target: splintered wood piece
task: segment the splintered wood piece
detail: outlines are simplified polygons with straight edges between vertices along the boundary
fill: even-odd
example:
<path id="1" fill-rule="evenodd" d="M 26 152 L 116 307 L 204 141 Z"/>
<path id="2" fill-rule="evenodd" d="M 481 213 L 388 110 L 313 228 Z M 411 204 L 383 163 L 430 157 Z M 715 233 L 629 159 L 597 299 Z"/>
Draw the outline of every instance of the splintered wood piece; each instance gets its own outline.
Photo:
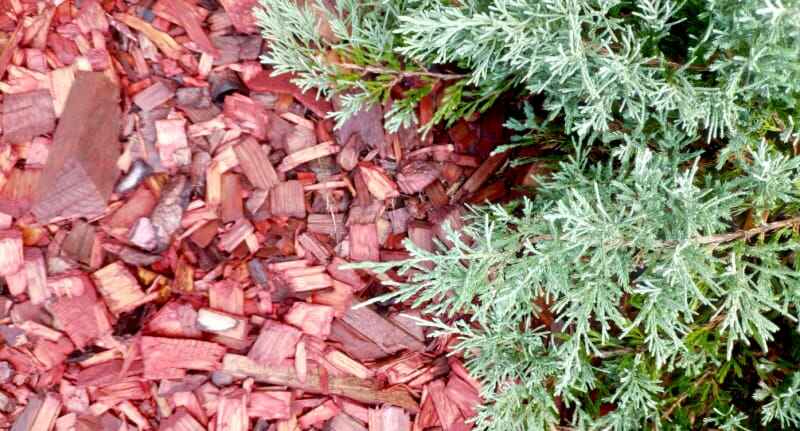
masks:
<path id="1" fill-rule="evenodd" d="M 62 245 L 62 252 L 69 257 L 88 266 L 91 262 L 96 236 L 95 227 L 81 220 L 76 220 L 73 225 Z"/>
<path id="2" fill-rule="evenodd" d="M 445 389 L 445 396 L 451 400 L 458 408 L 465 418 L 471 418 L 475 416 L 477 408 L 481 403 L 481 399 L 477 390 L 459 377 L 451 375 Z"/>
<path id="3" fill-rule="evenodd" d="M 377 381 L 370 379 L 360 379 L 352 377 L 344 377 L 328 376 L 326 385 L 317 369 L 309 370 L 304 382 L 299 380 L 293 367 L 289 366 L 269 365 L 260 365 L 247 357 L 233 354 L 226 354 L 223 359 L 223 370 L 237 376 L 252 377 L 258 382 L 282 386 L 286 386 L 312 393 L 338 395 L 372 405 L 384 403 L 401 407 L 413 412 L 418 411 L 418 405 L 406 390 L 400 387 L 382 388 Z"/>
<path id="4" fill-rule="evenodd" d="M 343 413 L 340 413 L 328 422 L 328 431 L 370 431 L 355 419 L 348 415 Z"/>
<path id="5" fill-rule="evenodd" d="M 373 377 L 374 373 L 368 368 L 359 362 L 352 359 L 342 352 L 334 349 L 325 354 L 325 359 L 336 368 L 353 376 L 363 379 Z"/>
<path id="6" fill-rule="evenodd" d="M 174 97 L 175 93 L 169 88 L 158 80 L 156 83 L 136 94 L 133 98 L 133 103 L 140 107 L 144 111 L 151 111 Z"/>
<path id="7" fill-rule="evenodd" d="M 146 297 L 136 279 L 129 271 L 122 262 L 114 262 L 94 272 L 92 277 L 100 293 L 103 297 L 110 311 L 115 315 L 130 311 L 136 308 L 144 302 Z"/>
<path id="8" fill-rule="evenodd" d="M 197 338 L 201 336 L 201 332 L 197 327 L 197 312 L 191 305 L 172 301 L 168 303 L 161 308 L 147 325 L 147 333 L 157 335 L 170 337 L 193 338 Z"/>
<path id="9" fill-rule="evenodd" d="M 344 214 L 309 214 L 307 220 L 307 232 L 328 235 L 335 238 L 342 234 L 344 232 L 345 220 Z"/>
<path id="10" fill-rule="evenodd" d="M 253 186 L 260 189 L 268 190 L 280 183 L 278 176 L 267 156 L 267 154 L 254 138 L 250 137 L 246 137 L 233 147 L 235 151 L 241 167 L 242 171 Z"/>
<path id="11" fill-rule="evenodd" d="M 308 292 L 316 290 L 328 288 L 332 286 L 332 280 L 330 276 L 325 273 L 325 267 L 321 266 L 316 267 L 300 268 L 286 270 L 283 274 L 288 281 L 290 286 L 294 292 Z"/>
<path id="12" fill-rule="evenodd" d="M 236 395 L 220 396 L 217 406 L 216 423 L 216 431 L 249 431 L 249 421 L 247 405 L 247 396 L 243 391 Z"/>
<path id="13" fill-rule="evenodd" d="M 95 217 L 103 213 L 109 196 L 119 175 L 116 163 L 121 151 L 118 141 L 121 119 L 118 87 L 101 72 L 79 72 L 69 96 L 61 119 L 55 132 L 47 163 L 42 173 L 36 195 L 36 203 L 32 210 L 40 222 L 47 222 L 56 217 Z"/>
<path id="14" fill-rule="evenodd" d="M 221 179 L 222 191 L 222 199 L 220 211 L 220 217 L 224 223 L 235 221 L 244 217 L 244 210 L 242 198 L 242 188 L 239 175 L 233 172 L 228 172 L 223 174 Z"/>
<path id="15" fill-rule="evenodd" d="M 376 225 L 374 222 L 369 224 L 354 224 L 350 226 L 350 258 L 354 261 L 380 261 L 380 245 Z"/>
<path id="16" fill-rule="evenodd" d="M 306 218 L 306 213 L 305 198 L 302 183 L 299 181 L 293 180 L 281 183 L 273 188 L 270 194 L 270 206 L 272 214 L 276 216 L 281 216 L 299 218 Z"/>
<path id="17" fill-rule="evenodd" d="M 244 131 L 252 135 L 259 140 L 264 140 L 267 136 L 267 124 L 268 118 L 265 107 L 257 103 L 251 99 L 239 93 L 235 93 L 225 97 L 223 109 L 224 115 L 235 122 Z"/>
<path id="18" fill-rule="evenodd" d="M 162 164 L 167 169 L 188 165 L 191 161 L 191 155 L 186 134 L 186 120 L 180 119 L 155 120 L 155 125 L 157 138 L 156 145 L 159 151 L 159 157 Z"/>
<path id="19" fill-rule="evenodd" d="M 166 379 L 178 379 L 184 376 L 186 370 L 193 370 L 212 371 L 218 368 L 221 359 L 225 353 L 226 348 L 216 343 L 194 340 L 145 336 L 141 338 L 141 347 L 144 369 L 144 378 L 149 380 Z"/>
<path id="20" fill-rule="evenodd" d="M 47 393 L 44 398 L 36 397 L 30 398 L 26 407 L 11 427 L 11 431 L 47 431 L 52 430 L 54 426 L 62 405 L 60 397 L 54 393 Z"/>
<path id="21" fill-rule="evenodd" d="M 169 34 L 159 30 L 149 23 L 133 15 L 121 13 L 116 13 L 114 18 L 128 26 L 140 32 L 151 41 L 163 54 L 172 59 L 178 60 L 184 52 L 183 47 L 174 40 Z"/>
<path id="22" fill-rule="evenodd" d="M 243 33 L 257 33 L 257 28 L 255 22 L 255 18 L 253 15 L 253 10 L 258 0 L 220 0 L 220 3 L 227 13 L 236 30 Z"/>
<path id="23" fill-rule="evenodd" d="M 17 273 L 22 269 L 24 261 L 24 256 L 22 236 L 21 232 L 14 230 L 2 230 L 0 233 L 0 276 L 10 276 Z"/>
<path id="24" fill-rule="evenodd" d="M 439 177 L 441 169 L 438 164 L 432 162 L 422 161 L 412 161 L 402 167 L 397 175 L 397 183 L 403 193 L 410 194 L 416 193 L 422 191 Z"/>
<path id="25" fill-rule="evenodd" d="M 334 257 L 331 262 L 327 267 L 327 271 L 334 279 L 342 282 L 352 287 L 355 291 L 359 291 L 367 287 L 369 283 L 364 280 L 357 270 L 349 269 L 344 269 L 342 266 L 350 263 L 339 257 Z"/>
<path id="26" fill-rule="evenodd" d="M 382 408 L 369 410 L 369 431 L 411 431 L 411 421 L 409 415 L 402 409 L 392 406 L 383 406 Z"/>
<path id="27" fill-rule="evenodd" d="M 376 199 L 383 200 L 399 196 L 397 185 L 383 170 L 370 163 L 362 162 L 359 166 L 359 171 L 369 191 Z"/>
<path id="28" fill-rule="evenodd" d="M 213 44 L 203 29 L 202 24 L 204 17 L 200 15 L 199 11 L 203 11 L 204 9 L 196 7 L 185 0 L 170 0 L 163 3 L 172 16 L 178 18 L 179 22 L 184 28 L 190 39 L 196 44 L 198 49 L 213 56 L 218 56 L 219 52 Z"/>
<path id="29" fill-rule="evenodd" d="M 252 224 L 249 220 L 242 218 L 237 221 L 230 229 L 219 237 L 219 248 L 230 253 L 244 241 L 250 234 L 254 232 L 254 228 Z"/>
<path id="30" fill-rule="evenodd" d="M 251 417 L 263 418 L 269 420 L 286 419 L 290 418 L 292 394 L 288 391 L 258 391 L 250 393 L 248 408 L 248 415 Z"/>
<path id="31" fill-rule="evenodd" d="M 427 388 L 431 399 L 435 408 L 437 415 L 444 430 L 449 431 L 453 429 L 454 425 L 460 418 L 460 413 L 456 404 L 449 398 L 445 392 L 445 385 L 442 380 L 438 380 L 429 384 Z"/>
<path id="32" fill-rule="evenodd" d="M 29 296 L 33 304 L 43 304 L 50 296 L 50 292 L 47 285 L 47 274 L 45 266 L 45 259 L 40 249 L 30 248 L 24 250 L 24 259 L 25 257 L 24 269 L 27 287 Z"/>
<path id="33" fill-rule="evenodd" d="M 316 407 L 298 419 L 298 423 L 302 429 L 306 429 L 319 426 L 324 422 L 339 414 L 341 410 L 332 400 L 329 400 L 324 403 Z"/>
<path id="34" fill-rule="evenodd" d="M 4 98 L 2 117 L 3 135 L 3 141 L 12 144 L 19 144 L 30 140 L 34 137 L 52 132 L 55 128 L 55 114 L 52 96 L 48 90 L 36 90 L 24 93 L 6 94 Z"/>
<path id="35" fill-rule="evenodd" d="M 244 290 L 235 282 L 227 280 L 223 280 L 212 285 L 209 290 L 209 304 L 211 308 L 217 309 L 231 314 L 240 315 L 244 315 Z"/>
<path id="36" fill-rule="evenodd" d="M 82 293 L 73 292 L 69 295 L 60 295 L 48 304 L 48 309 L 54 317 L 58 327 L 63 330 L 78 349 L 82 349 L 94 341 L 112 332 L 111 320 L 106 307 L 99 301 L 94 288 L 84 275 L 78 279 L 81 283 Z"/>
<path id="37" fill-rule="evenodd" d="M 307 233 L 303 233 L 298 236 L 297 240 L 300 245 L 314 257 L 317 261 L 325 263 L 331 258 L 331 252 L 323 243 L 313 236 Z"/>
<path id="38" fill-rule="evenodd" d="M 468 195 L 477 191 L 486 181 L 508 158 L 509 154 L 508 152 L 505 152 L 493 155 L 486 159 L 474 173 L 464 183 L 454 197 L 457 201 Z"/>
<path id="39" fill-rule="evenodd" d="M 300 328 L 304 333 L 315 336 L 322 339 L 326 339 L 330 335 L 331 329 L 331 324 L 335 313 L 333 308 L 329 306 L 303 303 L 297 301 L 285 315 L 286 322 Z"/>
<path id="40" fill-rule="evenodd" d="M 356 309 L 350 309 L 341 319 L 341 321 L 377 345 L 387 353 L 392 354 L 408 349 L 414 351 L 425 351 L 425 345 L 414 337 L 368 307 L 361 307 Z"/>
<path id="41" fill-rule="evenodd" d="M 287 94 L 292 96 L 321 118 L 327 117 L 329 112 L 333 110 L 331 103 L 325 99 L 317 97 L 317 92 L 314 88 L 304 91 L 291 82 L 296 76 L 289 73 L 280 74 L 272 76 L 272 70 L 263 70 L 258 73 L 246 81 L 247 87 L 254 91 L 262 92 L 266 91 L 281 94 Z"/>
<path id="42" fill-rule="evenodd" d="M 271 365 L 280 364 L 294 353 L 296 345 L 302 335 L 300 331 L 290 326 L 277 322 L 271 320 L 267 320 L 262 327 L 258 337 L 248 353 L 247 357 L 259 364 L 266 365 Z"/>
<path id="43" fill-rule="evenodd" d="M 159 428 L 159 431 L 203 431 L 207 430 L 184 408 L 179 408 L 176 412 L 162 422 Z"/>
<path id="44" fill-rule="evenodd" d="M 284 158 L 278 167 L 278 171 L 282 172 L 286 172 L 310 161 L 314 160 L 337 153 L 340 149 L 339 145 L 332 142 L 324 142 L 317 145 L 299 150 L 300 151 L 293 152 Z"/>
<path id="45" fill-rule="evenodd" d="M 172 236 L 181 226 L 181 221 L 184 212 L 188 205 L 191 194 L 191 184 L 185 176 L 181 175 L 174 178 L 163 190 L 159 201 L 152 213 L 151 220 L 156 229 L 157 237 L 157 246 L 155 250 L 159 252 L 168 249 Z"/>

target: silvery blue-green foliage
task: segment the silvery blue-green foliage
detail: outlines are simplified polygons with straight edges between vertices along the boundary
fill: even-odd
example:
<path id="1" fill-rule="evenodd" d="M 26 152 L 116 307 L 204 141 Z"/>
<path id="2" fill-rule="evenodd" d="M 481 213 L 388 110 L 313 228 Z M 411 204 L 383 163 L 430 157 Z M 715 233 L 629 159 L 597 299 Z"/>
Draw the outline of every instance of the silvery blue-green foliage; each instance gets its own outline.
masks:
<path id="1" fill-rule="evenodd" d="M 384 104 L 388 129 L 417 124 L 417 104 L 427 96 L 438 94 L 432 123 L 449 122 L 486 109 L 504 93 L 539 101 L 508 125 L 523 136 L 501 150 L 542 143 L 555 128 L 561 140 L 574 142 L 552 173 L 540 179 L 534 195 L 516 202 L 469 209 L 461 232 L 449 231 L 434 253 L 407 243 L 411 256 L 406 261 L 365 264 L 374 270 L 397 269 L 409 279 L 393 286 L 386 297 L 421 309 L 435 333 L 454 336 L 471 372 L 481 381 L 484 402 L 474 420 L 478 431 L 544 430 L 564 426 L 588 430 L 797 428 L 800 424 L 800 334 L 800 257 L 797 227 L 800 213 L 800 138 L 795 127 L 800 103 L 800 0 L 580 0 L 332 1 L 262 0 L 257 16 L 271 47 L 263 59 L 278 71 L 296 73 L 299 85 L 339 97 L 338 122 L 372 103 Z"/>

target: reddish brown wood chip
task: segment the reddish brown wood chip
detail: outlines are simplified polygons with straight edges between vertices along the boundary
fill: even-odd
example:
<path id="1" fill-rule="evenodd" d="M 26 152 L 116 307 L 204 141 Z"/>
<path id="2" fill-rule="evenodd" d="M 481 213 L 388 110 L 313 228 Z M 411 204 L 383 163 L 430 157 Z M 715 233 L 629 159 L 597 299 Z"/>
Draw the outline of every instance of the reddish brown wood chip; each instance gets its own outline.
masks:
<path id="1" fill-rule="evenodd" d="M 77 76 L 58 127 L 55 132 L 49 157 L 38 186 L 37 203 L 32 210 L 40 221 L 46 222 L 55 217 L 74 217 L 83 216 L 89 218 L 102 214 L 119 174 L 116 162 L 121 150 L 117 144 L 121 119 L 118 87 L 100 72 L 80 72 Z"/>
<path id="2" fill-rule="evenodd" d="M 146 111 L 150 111 L 161 105 L 174 97 L 174 92 L 158 80 L 156 83 L 141 91 L 133 97 L 133 102 L 143 110 Z"/>
<path id="3" fill-rule="evenodd" d="M 196 370 L 211 371 L 218 368 L 226 349 L 218 344 L 203 341 L 145 336 L 141 340 L 141 347 L 144 369 L 144 378 L 149 380 L 182 378 L 187 370 Z"/>
<path id="4" fill-rule="evenodd" d="M 244 33 L 255 33 L 257 29 L 255 22 L 255 18 L 253 15 L 253 10 L 258 0 L 220 0 L 220 3 L 224 8 L 237 31 Z"/>
<path id="5" fill-rule="evenodd" d="M 262 327 L 258 337 L 248 353 L 248 358 L 262 365 L 275 365 L 280 364 L 294 353 L 296 345 L 302 335 L 300 331 L 290 326 L 277 322 L 271 320 L 267 320 Z"/>
<path id="6" fill-rule="evenodd" d="M 94 272 L 92 277 L 100 293 L 103 297 L 111 312 L 116 315 L 121 313 L 130 311 L 142 304 L 146 297 L 144 293 L 141 289 L 136 279 L 121 262 L 116 262 L 106 266 L 101 269 Z"/>
<path id="7" fill-rule="evenodd" d="M 350 259 L 354 261 L 380 261 L 380 247 L 376 225 L 373 223 L 368 224 L 354 224 L 350 226 Z"/>
<path id="8" fill-rule="evenodd" d="M 273 77 L 271 71 L 265 70 L 258 73 L 246 81 L 246 85 L 253 91 L 266 91 L 291 95 L 296 99 L 321 118 L 325 118 L 329 112 L 333 110 L 332 105 L 326 100 L 322 98 L 318 98 L 315 91 L 311 90 L 304 92 L 298 87 L 291 82 L 294 76 L 290 74 L 280 74 Z"/>
<path id="9" fill-rule="evenodd" d="M 22 234 L 16 230 L 2 230 L 0 233 L 0 276 L 9 276 L 17 273 L 22 269 L 24 261 Z"/>
<path id="10" fill-rule="evenodd" d="M 281 419 L 289 419 L 291 412 L 291 404 L 292 396 L 291 392 L 285 391 L 258 391 L 250 394 L 248 408 L 248 414 L 252 417 L 256 417 L 270 420 Z"/>
<path id="11" fill-rule="evenodd" d="M 315 336 L 322 339 L 326 339 L 329 335 L 331 330 L 331 323 L 334 317 L 334 310 L 331 306 L 308 304 L 299 302 L 294 304 L 285 316 L 286 322 L 300 328 L 304 333 Z"/>
<path id="12" fill-rule="evenodd" d="M 3 141 L 8 143 L 17 144 L 30 140 L 34 137 L 52 132 L 55 128 L 55 114 L 52 96 L 48 90 L 37 90 L 25 93 L 9 94 L 4 95 L 2 118 L 3 132 Z"/>
<path id="13" fill-rule="evenodd" d="M 272 214 L 276 216 L 303 218 L 306 216 L 306 210 L 304 193 L 302 184 L 298 181 L 293 180 L 278 184 L 272 189 L 270 195 L 270 206 Z"/>
<path id="14" fill-rule="evenodd" d="M 260 146 L 256 140 L 250 137 L 244 137 L 234 148 L 238 159 L 243 172 L 249 181 L 257 188 L 268 190 L 279 184 L 280 181 L 269 159 L 265 150 Z"/>

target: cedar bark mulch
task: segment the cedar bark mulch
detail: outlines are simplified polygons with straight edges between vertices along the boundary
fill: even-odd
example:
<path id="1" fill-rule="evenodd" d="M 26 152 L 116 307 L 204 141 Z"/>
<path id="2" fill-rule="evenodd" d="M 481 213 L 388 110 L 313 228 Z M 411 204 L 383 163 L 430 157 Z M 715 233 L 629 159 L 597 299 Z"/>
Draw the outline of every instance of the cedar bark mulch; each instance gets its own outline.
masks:
<path id="1" fill-rule="evenodd" d="M 315 429 L 350 431 L 468 430 L 478 402 L 478 386 L 457 358 L 448 356 L 450 340 L 432 339 L 404 315 L 403 304 L 354 309 L 350 306 L 382 291 L 379 275 L 343 268 L 347 262 L 403 259 L 403 238 L 431 250 L 445 220 L 458 224 L 465 203 L 504 198 L 513 176 L 494 177 L 507 158 L 488 154 L 506 138 L 501 131 L 502 113 L 476 116 L 423 138 L 411 129 L 392 135 L 383 131 L 381 106 L 360 114 L 336 131 L 326 117 L 333 105 L 297 89 L 286 75 L 274 76 L 257 61 L 259 53 L 268 48 L 253 27 L 252 0 L 70 0 L 64 1 L 0 0 L 0 332 L 0 428 L 17 431 L 157 429 L 161 430 L 284 431 Z"/>

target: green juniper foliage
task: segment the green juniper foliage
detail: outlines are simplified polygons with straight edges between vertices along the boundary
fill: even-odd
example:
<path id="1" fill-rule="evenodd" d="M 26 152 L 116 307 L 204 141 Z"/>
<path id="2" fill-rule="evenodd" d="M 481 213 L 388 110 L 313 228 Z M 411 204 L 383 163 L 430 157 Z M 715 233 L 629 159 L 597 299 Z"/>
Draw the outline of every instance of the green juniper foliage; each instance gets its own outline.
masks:
<path id="1" fill-rule="evenodd" d="M 387 128 L 415 124 L 424 130 L 486 109 L 506 93 L 534 103 L 521 111 L 525 117 L 507 124 L 521 136 L 503 149 L 540 144 L 542 136 L 558 133 L 570 144 L 560 149 L 565 156 L 529 197 L 513 203 L 471 208 L 463 231 L 451 232 L 435 253 L 407 244 L 412 256 L 407 261 L 368 264 L 374 270 L 398 269 L 409 281 L 395 284 L 383 299 L 403 300 L 421 309 L 436 334 L 456 335 L 470 371 L 481 381 L 484 403 L 474 421 L 478 431 L 548 430 L 563 427 L 592 430 L 685 429 L 800 429 L 800 238 L 794 228 L 800 223 L 800 140 L 794 125 L 800 118 L 800 0 L 550 0 L 438 1 L 426 0 L 324 1 L 262 0 L 256 14 L 271 48 L 262 60 L 279 71 L 297 73 L 299 85 L 342 98 L 336 117 L 341 122 L 368 104 L 385 103 Z M 418 103 L 432 91 L 443 91 L 431 123 L 418 124 Z"/>

